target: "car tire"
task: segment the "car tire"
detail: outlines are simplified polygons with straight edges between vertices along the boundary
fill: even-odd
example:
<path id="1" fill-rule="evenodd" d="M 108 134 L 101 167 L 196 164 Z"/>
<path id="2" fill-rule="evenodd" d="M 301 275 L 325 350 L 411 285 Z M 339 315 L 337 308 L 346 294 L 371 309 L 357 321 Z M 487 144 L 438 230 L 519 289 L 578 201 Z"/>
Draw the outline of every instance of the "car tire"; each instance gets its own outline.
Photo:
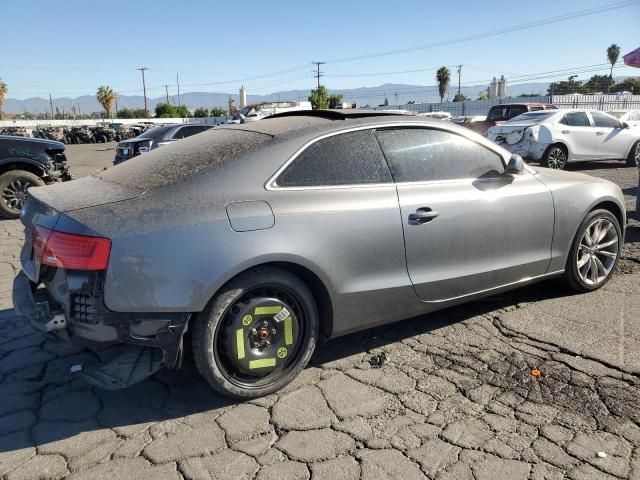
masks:
<path id="1" fill-rule="evenodd" d="M 12 170 L 0 175 L 0 214 L 6 218 L 15 219 L 20 217 L 22 205 L 26 196 L 26 190 L 32 186 L 41 186 L 46 184 L 40 177 L 30 172 L 21 170 Z"/>
<path id="2" fill-rule="evenodd" d="M 314 351 L 319 331 L 319 314 L 313 295 L 305 283 L 290 272 L 274 267 L 259 267 L 243 273 L 231 280 L 220 290 L 203 311 L 194 318 L 192 341 L 194 360 L 201 375 L 214 389 L 223 395 L 237 399 L 247 399 L 261 397 L 277 391 L 293 380 L 305 367 Z"/>
<path id="3" fill-rule="evenodd" d="M 640 139 L 632 147 L 627 157 L 626 162 L 627 166 L 634 167 L 640 167 Z"/>
<path id="4" fill-rule="evenodd" d="M 622 231 L 618 219 L 609 210 L 599 209 L 589 213 L 581 223 L 574 238 L 567 260 L 565 271 L 565 278 L 569 286 L 573 289 L 580 292 L 589 292 L 600 288 L 608 282 L 616 269 L 623 243 Z M 590 239 L 595 231 L 599 232 L 598 238 L 595 245 L 589 243 L 586 236 L 588 230 Z M 600 237 L 602 229 L 606 229 L 604 236 Z"/>
<path id="5" fill-rule="evenodd" d="M 554 144 L 549 147 L 543 156 L 542 163 L 543 167 L 561 170 L 565 168 L 565 167 L 568 162 L 568 153 L 566 147 L 560 144 Z"/>

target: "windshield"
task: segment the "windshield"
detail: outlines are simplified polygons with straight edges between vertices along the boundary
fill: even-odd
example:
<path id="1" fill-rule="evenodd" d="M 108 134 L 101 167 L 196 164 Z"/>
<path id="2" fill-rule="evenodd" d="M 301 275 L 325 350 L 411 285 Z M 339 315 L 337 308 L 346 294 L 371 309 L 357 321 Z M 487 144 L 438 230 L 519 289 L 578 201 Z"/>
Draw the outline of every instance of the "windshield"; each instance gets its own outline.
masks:
<path id="1" fill-rule="evenodd" d="M 517 116 L 504 123 L 507 124 L 535 124 L 540 123 L 549 118 L 558 112 L 538 111 L 535 112 L 528 112 Z"/>

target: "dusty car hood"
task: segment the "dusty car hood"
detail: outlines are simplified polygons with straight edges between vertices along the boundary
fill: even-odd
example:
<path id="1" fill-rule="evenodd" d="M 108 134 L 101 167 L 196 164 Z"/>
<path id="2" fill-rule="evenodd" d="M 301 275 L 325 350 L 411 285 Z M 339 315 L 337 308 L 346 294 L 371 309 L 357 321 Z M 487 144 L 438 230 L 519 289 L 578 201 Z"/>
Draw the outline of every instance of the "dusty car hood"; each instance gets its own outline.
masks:
<path id="1" fill-rule="evenodd" d="M 144 190 L 125 186 L 105 181 L 96 177 L 86 177 L 77 180 L 40 187 L 33 187 L 29 189 L 29 195 L 61 213 L 132 199 L 144 194 Z"/>

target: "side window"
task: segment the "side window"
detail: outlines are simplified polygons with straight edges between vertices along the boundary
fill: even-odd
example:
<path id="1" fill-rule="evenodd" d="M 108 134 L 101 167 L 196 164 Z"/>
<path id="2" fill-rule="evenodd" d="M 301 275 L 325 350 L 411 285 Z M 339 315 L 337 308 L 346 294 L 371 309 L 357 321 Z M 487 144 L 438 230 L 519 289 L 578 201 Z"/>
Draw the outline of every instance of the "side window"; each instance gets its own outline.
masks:
<path id="1" fill-rule="evenodd" d="M 572 112 L 565 115 L 565 121 L 561 122 L 571 126 L 590 127 L 591 125 L 587 116 L 585 112 Z"/>
<path id="2" fill-rule="evenodd" d="M 614 128 L 618 128 L 619 124 L 618 120 L 613 117 L 603 113 L 599 112 L 592 112 L 591 114 L 594 121 L 595 127 Z"/>
<path id="3" fill-rule="evenodd" d="M 171 139 L 175 139 L 175 140 L 184 138 L 183 133 L 184 127 L 177 129 L 172 136 Z"/>
<path id="4" fill-rule="evenodd" d="M 188 126 L 182 128 L 183 136 L 183 138 L 186 138 L 196 134 L 200 133 L 204 130 L 203 126 Z"/>
<path id="5" fill-rule="evenodd" d="M 408 182 L 474 178 L 490 175 L 497 175 L 504 172 L 504 165 L 500 156 L 492 151 L 462 136 L 444 131 L 420 128 L 395 129 L 381 130 L 376 132 L 390 167 L 395 182 Z"/>
<path id="6" fill-rule="evenodd" d="M 531 108 L 530 106 L 530 111 L 537 111 L 542 110 L 545 108 L 542 106 L 532 106 Z"/>
<path id="7" fill-rule="evenodd" d="M 523 106 L 514 106 L 509 109 L 509 110 L 507 118 L 508 119 L 514 118 L 519 115 L 527 112 L 527 108 Z"/>
<path id="8" fill-rule="evenodd" d="M 316 142 L 311 145 L 299 155 L 295 159 L 276 180 L 277 186 L 286 187 L 329 186 L 361 184 L 392 183 L 391 176 L 383 155 L 372 130 L 363 130 L 331 136 Z"/>

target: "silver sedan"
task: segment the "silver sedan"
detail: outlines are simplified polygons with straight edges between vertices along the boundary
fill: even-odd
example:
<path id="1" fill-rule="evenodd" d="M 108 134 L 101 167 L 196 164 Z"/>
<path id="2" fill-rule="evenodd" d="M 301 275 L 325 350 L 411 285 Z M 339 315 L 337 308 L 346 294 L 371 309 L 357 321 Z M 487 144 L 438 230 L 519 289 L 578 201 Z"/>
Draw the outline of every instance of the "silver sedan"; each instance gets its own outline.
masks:
<path id="1" fill-rule="evenodd" d="M 298 112 L 243 125 L 218 128 L 147 154 L 142 162 L 127 162 L 95 176 L 59 185 L 31 189 L 22 218 L 26 231 L 21 274 L 15 279 L 14 304 L 27 323 L 49 337 L 101 347 L 103 361 L 77 367 L 84 379 L 106 388 L 125 387 L 162 367 L 178 368 L 184 349 L 192 348 L 199 371 L 215 390 L 236 398 L 251 398 L 277 391 L 297 376 L 321 342 L 348 333 L 420 315 L 552 277 L 564 277 L 571 288 L 587 293 L 608 282 L 618 262 L 626 220 L 622 191 L 613 183 L 581 174 L 525 166 L 521 158 L 474 133 L 449 122 L 406 115 L 347 110 Z"/>

